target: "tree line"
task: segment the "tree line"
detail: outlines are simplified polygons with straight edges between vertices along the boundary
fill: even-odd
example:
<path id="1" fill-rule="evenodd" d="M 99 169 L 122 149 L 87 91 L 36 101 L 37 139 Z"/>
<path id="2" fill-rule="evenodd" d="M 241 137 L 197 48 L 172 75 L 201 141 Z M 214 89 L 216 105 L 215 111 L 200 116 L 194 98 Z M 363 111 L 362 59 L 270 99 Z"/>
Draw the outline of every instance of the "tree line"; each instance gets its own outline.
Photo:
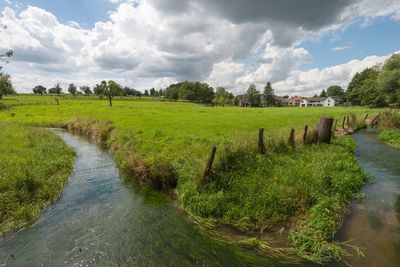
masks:
<path id="1" fill-rule="evenodd" d="M 393 54 L 390 58 L 386 60 L 384 64 L 380 64 L 367 68 L 360 72 L 356 73 L 349 84 L 345 95 L 348 101 L 355 105 L 360 105 L 374 107 L 382 107 L 389 106 L 400 107 L 400 54 Z"/>

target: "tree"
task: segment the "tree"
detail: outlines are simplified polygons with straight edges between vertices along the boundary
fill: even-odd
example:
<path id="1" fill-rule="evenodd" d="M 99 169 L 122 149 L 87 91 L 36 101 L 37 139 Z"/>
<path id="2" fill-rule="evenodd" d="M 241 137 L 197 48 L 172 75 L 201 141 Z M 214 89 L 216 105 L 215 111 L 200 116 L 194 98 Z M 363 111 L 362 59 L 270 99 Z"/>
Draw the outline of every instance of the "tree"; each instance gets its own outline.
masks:
<path id="1" fill-rule="evenodd" d="M 13 55 L 13 49 L 12 51 L 11 49 L 4 52 L 0 52 L 0 71 L 2 70 L 3 66 L 9 62 L 9 60 Z M 0 23 L 0 30 L 5 30 L 7 29 L 7 25 L 1 23 L 1 20 Z"/>
<path id="2" fill-rule="evenodd" d="M 156 90 L 153 88 L 151 88 L 150 91 L 150 96 L 155 96 L 156 94 Z"/>
<path id="3" fill-rule="evenodd" d="M 60 85 L 59 84 L 59 83 L 55 85 L 55 87 L 49 89 L 48 92 L 50 94 L 55 94 L 60 95 L 62 93 L 62 89 Z"/>
<path id="4" fill-rule="evenodd" d="M 247 90 L 246 92 L 247 102 L 248 102 L 250 106 L 256 106 L 254 107 L 260 106 L 261 102 L 261 93 L 257 90 L 255 85 L 253 84 L 251 84 Z"/>
<path id="5" fill-rule="evenodd" d="M 378 65 L 375 66 L 370 68 L 367 68 L 360 72 L 355 74 L 352 79 L 348 86 L 347 90 L 345 94 L 346 99 L 354 105 L 361 105 L 362 102 L 367 105 L 370 103 L 366 103 L 366 99 L 370 99 L 373 97 L 369 94 L 373 93 L 378 76 L 382 68 Z"/>
<path id="6" fill-rule="evenodd" d="M 3 98 L 3 95 L 8 95 L 15 94 L 15 92 L 12 86 L 10 75 L 2 73 L 0 73 L 0 100 L 4 99 Z"/>
<path id="7" fill-rule="evenodd" d="M 320 97 L 326 97 L 327 95 L 326 91 L 325 90 L 324 88 L 321 92 Z"/>
<path id="8" fill-rule="evenodd" d="M 71 95 L 76 96 L 77 92 L 77 88 L 74 84 L 70 83 L 72 84 L 69 84 L 68 91 Z"/>
<path id="9" fill-rule="evenodd" d="M 265 85 L 264 90 L 262 96 L 262 101 L 264 106 L 273 106 L 277 103 L 275 103 L 275 98 L 274 91 L 272 87 L 270 82 L 267 82 L 266 87 Z"/>
<path id="10" fill-rule="evenodd" d="M 383 66 L 383 71 L 391 71 L 400 70 L 400 53 L 396 53 L 398 54 L 393 54 L 390 58 L 386 60 L 384 65 Z"/>
<path id="11" fill-rule="evenodd" d="M 124 90 L 123 89 L 119 84 L 111 80 L 107 82 L 105 81 L 101 81 L 101 85 L 104 89 L 104 93 L 107 97 L 109 101 L 109 106 L 112 107 L 112 101 L 114 97 L 119 95 L 123 95 Z"/>
<path id="12" fill-rule="evenodd" d="M 144 96 L 149 96 L 149 91 L 146 89 L 144 92 Z"/>
<path id="13" fill-rule="evenodd" d="M 341 87 L 337 85 L 334 85 L 327 88 L 326 91 L 327 96 L 336 97 L 344 98 L 344 89 Z"/>
<path id="14" fill-rule="evenodd" d="M 232 93 L 228 92 L 225 88 L 221 87 L 217 87 L 216 90 L 214 100 L 214 102 L 216 105 L 220 105 L 224 106 L 226 104 L 234 104 L 234 97 Z"/>
<path id="15" fill-rule="evenodd" d="M 93 90 L 94 94 L 95 94 L 100 98 L 98 99 L 102 100 L 105 93 L 105 87 L 103 83 L 99 83 L 101 84 L 96 84 Z"/>
<path id="16" fill-rule="evenodd" d="M 90 88 L 89 86 L 81 86 L 80 89 L 81 92 L 86 95 L 90 95 L 93 94 L 93 93 Z"/>
<path id="17" fill-rule="evenodd" d="M 210 103 L 214 98 L 214 92 L 213 88 L 206 83 L 194 82 L 185 81 L 180 83 L 175 84 L 171 84 L 171 85 L 167 87 L 164 93 L 166 98 L 170 99 L 175 101 L 179 99 L 186 100 L 191 102 L 206 103 Z"/>
<path id="18" fill-rule="evenodd" d="M 35 86 L 32 90 L 34 94 L 38 94 L 42 95 L 47 93 L 47 91 L 46 87 L 45 87 L 41 85 L 37 85 L 39 86 Z"/>

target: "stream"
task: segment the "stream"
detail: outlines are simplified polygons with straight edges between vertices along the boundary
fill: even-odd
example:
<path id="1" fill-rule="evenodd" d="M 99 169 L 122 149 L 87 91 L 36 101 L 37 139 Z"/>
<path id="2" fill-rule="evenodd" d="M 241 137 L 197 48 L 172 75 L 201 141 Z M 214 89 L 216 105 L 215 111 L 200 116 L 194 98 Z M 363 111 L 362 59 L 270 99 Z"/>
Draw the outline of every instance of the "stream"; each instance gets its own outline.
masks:
<path id="1" fill-rule="evenodd" d="M 215 241 L 203 234 L 173 207 L 169 200 L 160 193 L 144 189 L 125 179 L 119 171 L 110 154 L 106 151 L 99 149 L 96 145 L 62 130 L 54 130 L 66 143 L 77 151 L 77 157 L 74 165 L 75 169 L 64 189 L 62 196 L 52 205 L 44 211 L 32 227 L 18 232 L 10 239 L 0 243 L 0 266 L 168 266 L 275 266 L 272 261 L 255 257 L 233 246 Z"/>
<path id="2" fill-rule="evenodd" d="M 59 200 L 44 211 L 32 227 L 18 232 L 10 239 L 0 241 L 0 266 L 236 266 L 276 266 L 281 265 L 272 260 L 254 256 L 242 249 L 213 240 L 202 233 L 177 210 L 164 195 L 138 186 L 124 178 L 117 168 L 110 154 L 85 140 L 62 130 L 54 130 L 69 146 L 76 150 L 78 155 L 75 162 L 75 168 Z M 353 266 L 364 266 L 395 267 L 400 266 L 400 149 L 391 148 L 379 142 L 373 130 L 366 130 L 353 135 L 357 144 L 356 153 L 357 159 L 362 167 L 372 178 L 362 189 L 366 198 L 351 205 L 351 212 L 337 236 L 338 241 L 352 240 L 348 243 L 361 247 L 367 258 L 349 257 L 345 260 Z M 329 266 L 346 266 L 337 263 Z"/>

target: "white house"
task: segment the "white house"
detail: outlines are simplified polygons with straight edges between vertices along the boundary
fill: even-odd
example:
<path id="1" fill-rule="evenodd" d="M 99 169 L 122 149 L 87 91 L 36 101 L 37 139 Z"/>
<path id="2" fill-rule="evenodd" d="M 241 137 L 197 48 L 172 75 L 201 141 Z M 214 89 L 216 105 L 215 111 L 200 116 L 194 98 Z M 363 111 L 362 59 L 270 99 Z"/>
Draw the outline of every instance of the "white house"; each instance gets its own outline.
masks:
<path id="1" fill-rule="evenodd" d="M 335 99 L 329 96 L 330 97 L 315 97 L 303 99 L 300 104 L 301 107 L 313 107 L 317 106 L 330 107 L 334 107 L 336 103 L 335 104 Z"/>

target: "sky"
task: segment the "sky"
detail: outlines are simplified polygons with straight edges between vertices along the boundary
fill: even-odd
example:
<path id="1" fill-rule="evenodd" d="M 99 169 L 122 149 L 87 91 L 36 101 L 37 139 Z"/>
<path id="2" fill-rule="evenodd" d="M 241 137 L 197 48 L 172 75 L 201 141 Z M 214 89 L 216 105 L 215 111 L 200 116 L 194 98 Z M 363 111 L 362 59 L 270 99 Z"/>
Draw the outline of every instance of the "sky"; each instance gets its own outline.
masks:
<path id="1" fill-rule="evenodd" d="M 346 88 L 353 75 L 367 67 L 382 63 L 392 54 L 400 51 L 400 0 L 226 0 L 15 0 L 0 0 L 0 23 L 7 25 L 7 29 L 0 31 L 0 52 L 13 48 L 14 56 L 2 70 L 10 74 L 15 88 L 20 92 L 31 92 L 33 87 L 40 84 L 49 87 L 59 82 L 64 88 L 70 83 L 93 86 L 103 80 L 115 80 L 123 85 L 142 90 L 151 88 L 162 89 L 173 83 L 189 80 L 195 80 L 209 83 L 212 87 L 222 86 L 236 94 L 243 93 L 252 82 L 261 90 L 267 82 L 271 82 L 276 94 L 310 96 L 332 85 L 339 85 Z"/>

